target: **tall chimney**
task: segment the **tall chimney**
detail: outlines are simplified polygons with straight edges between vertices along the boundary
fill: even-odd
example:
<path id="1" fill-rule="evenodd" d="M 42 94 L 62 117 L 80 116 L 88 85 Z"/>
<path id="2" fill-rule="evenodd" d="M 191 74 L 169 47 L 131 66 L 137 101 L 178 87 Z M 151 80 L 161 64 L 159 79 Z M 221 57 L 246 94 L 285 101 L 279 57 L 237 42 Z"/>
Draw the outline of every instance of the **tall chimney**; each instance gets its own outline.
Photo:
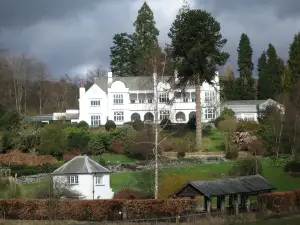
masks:
<path id="1" fill-rule="evenodd" d="M 175 80 L 176 84 L 178 81 L 178 71 L 176 70 L 174 72 Z"/>
<path id="2" fill-rule="evenodd" d="M 80 84 L 80 88 L 79 93 L 80 91 L 79 96 L 81 99 L 83 97 L 85 93 L 85 89 L 84 84 L 82 81 Z"/>
<path id="3" fill-rule="evenodd" d="M 112 82 L 112 77 L 113 75 L 111 71 L 109 71 L 108 74 L 108 83 L 111 84 Z"/>

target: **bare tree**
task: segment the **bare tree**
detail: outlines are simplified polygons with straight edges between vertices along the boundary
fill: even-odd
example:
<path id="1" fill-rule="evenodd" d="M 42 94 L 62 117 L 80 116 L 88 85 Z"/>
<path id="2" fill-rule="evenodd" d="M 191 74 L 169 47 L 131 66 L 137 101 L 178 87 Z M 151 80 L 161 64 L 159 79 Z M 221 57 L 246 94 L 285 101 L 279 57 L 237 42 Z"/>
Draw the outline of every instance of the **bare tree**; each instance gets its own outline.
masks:
<path id="1" fill-rule="evenodd" d="M 35 68 L 35 73 L 36 85 L 39 102 L 39 114 L 42 114 L 43 112 L 45 100 L 47 89 L 46 80 L 48 77 L 45 64 L 44 64 L 41 62 L 36 62 L 35 65 L 34 70 Z"/>

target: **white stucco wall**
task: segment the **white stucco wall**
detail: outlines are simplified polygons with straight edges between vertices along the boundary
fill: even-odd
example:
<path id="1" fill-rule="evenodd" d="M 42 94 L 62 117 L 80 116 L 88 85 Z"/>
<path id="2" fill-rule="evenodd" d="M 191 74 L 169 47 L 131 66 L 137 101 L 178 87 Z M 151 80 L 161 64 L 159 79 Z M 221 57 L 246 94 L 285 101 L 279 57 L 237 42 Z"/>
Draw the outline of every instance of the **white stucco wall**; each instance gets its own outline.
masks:
<path id="1" fill-rule="evenodd" d="M 57 186 L 62 185 L 66 185 L 72 190 L 78 192 L 76 193 L 80 193 L 83 199 L 110 199 L 113 197 L 114 193 L 113 193 L 111 188 L 110 187 L 110 178 L 109 174 L 79 174 L 78 177 L 78 184 L 74 184 L 68 185 L 68 180 L 67 175 L 53 176 L 53 182 L 54 187 Z M 95 178 L 95 176 L 103 176 L 103 184 L 101 185 L 96 185 Z M 94 190 L 94 195 L 93 193 Z"/>
<path id="2" fill-rule="evenodd" d="M 107 119 L 112 120 L 118 125 L 131 121 L 131 117 L 133 113 L 138 113 L 141 119 L 144 120 L 145 114 L 150 112 L 154 117 L 154 104 L 146 102 L 144 103 L 131 103 L 130 98 L 130 94 L 153 94 L 154 90 L 144 90 L 136 91 L 129 90 L 123 82 L 119 81 L 115 81 L 110 85 L 108 85 L 107 93 L 95 84 L 91 88 L 85 92 L 84 88 L 80 88 L 80 96 L 79 103 L 80 117 L 78 121 L 85 121 L 91 126 L 91 115 L 101 115 L 101 126 L 106 123 Z M 205 118 L 205 110 L 208 108 L 214 109 L 216 113 L 215 117 L 218 117 L 220 110 L 220 93 L 219 80 L 218 75 L 215 78 L 216 85 L 214 87 L 206 83 L 203 84 L 201 90 L 202 118 L 202 122 L 207 122 L 212 119 Z M 186 123 L 189 119 L 190 112 L 196 112 L 196 107 L 195 102 L 192 102 L 190 97 L 189 102 L 183 102 L 183 99 L 175 100 L 174 104 L 168 105 L 165 103 L 158 103 L 159 110 L 169 110 L 170 114 L 169 119 L 173 122 Z M 205 102 L 205 92 L 214 92 L 216 96 L 215 101 L 209 104 Z M 113 104 L 113 98 L 114 94 L 123 94 L 123 104 L 117 105 Z M 124 120 L 120 122 L 114 120 L 114 111 L 122 111 L 124 114 Z M 158 92 L 162 92 L 170 89 L 170 85 L 165 83 L 158 83 Z M 185 121 L 176 121 L 176 113 L 180 112 L 184 113 L 185 117 Z M 97 107 L 93 107 L 90 105 L 91 100 L 101 100 L 101 106 Z M 172 99 L 175 91 L 182 91 L 180 90 L 173 90 L 169 91 L 168 90 L 169 98 Z M 190 93 L 195 92 L 195 89 L 190 89 L 188 88 L 184 91 Z M 111 82 L 110 77 L 107 83 Z"/>

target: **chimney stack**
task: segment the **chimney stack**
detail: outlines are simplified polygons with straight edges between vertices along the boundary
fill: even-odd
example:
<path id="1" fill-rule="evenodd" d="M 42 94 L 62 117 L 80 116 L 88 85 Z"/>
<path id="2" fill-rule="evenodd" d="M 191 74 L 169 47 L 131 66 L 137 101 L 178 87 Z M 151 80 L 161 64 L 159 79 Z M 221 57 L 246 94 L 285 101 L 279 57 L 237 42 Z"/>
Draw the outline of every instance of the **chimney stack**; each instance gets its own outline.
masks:
<path id="1" fill-rule="evenodd" d="M 83 97 L 85 93 L 85 89 L 84 84 L 83 82 L 80 82 L 80 90 L 79 97 L 82 98 Z"/>
<path id="2" fill-rule="evenodd" d="M 111 71 L 109 71 L 108 74 L 108 83 L 111 84 L 113 80 L 112 77 L 113 75 Z"/>

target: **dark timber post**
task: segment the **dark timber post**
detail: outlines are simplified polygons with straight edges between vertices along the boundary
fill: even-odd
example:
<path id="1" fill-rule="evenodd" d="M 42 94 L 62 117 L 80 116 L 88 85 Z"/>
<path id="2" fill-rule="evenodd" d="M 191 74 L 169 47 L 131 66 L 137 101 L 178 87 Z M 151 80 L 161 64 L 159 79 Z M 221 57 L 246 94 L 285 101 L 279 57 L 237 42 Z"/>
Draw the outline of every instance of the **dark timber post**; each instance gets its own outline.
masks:
<path id="1" fill-rule="evenodd" d="M 234 195 L 234 209 L 236 216 L 239 212 L 239 208 L 238 195 Z"/>
<path id="2" fill-rule="evenodd" d="M 222 196 L 221 199 L 221 205 L 220 206 L 222 214 L 223 213 L 226 211 L 225 201 L 226 197 L 224 196 Z"/>

